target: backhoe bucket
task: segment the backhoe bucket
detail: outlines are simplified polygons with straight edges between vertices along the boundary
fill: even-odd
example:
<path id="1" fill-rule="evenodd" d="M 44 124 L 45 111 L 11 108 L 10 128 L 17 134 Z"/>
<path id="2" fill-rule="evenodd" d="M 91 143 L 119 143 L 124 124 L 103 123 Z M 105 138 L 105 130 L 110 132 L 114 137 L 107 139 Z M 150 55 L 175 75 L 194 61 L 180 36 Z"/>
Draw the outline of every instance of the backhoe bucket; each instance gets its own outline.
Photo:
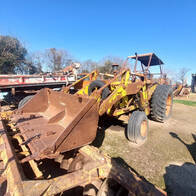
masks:
<path id="1" fill-rule="evenodd" d="M 82 146 L 91 143 L 94 139 L 96 135 L 98 120 L 99 116 L 97 111 L 96 100 L 92 98 L 87 98 L 55 91 L 46 88 L 43 89 L 30 100 L 21 108 L 15 112 L 13 118 L 17 125 L 20 131 L 20 135 L 24 138 L 24 142 L 20 145 L 28 145 L 31 151 L 32 155 L 24 159 L 23 162 L 33 159 L 38 160 L 44 158 L 53 158 L 60 153 L 68 151 Z"/>

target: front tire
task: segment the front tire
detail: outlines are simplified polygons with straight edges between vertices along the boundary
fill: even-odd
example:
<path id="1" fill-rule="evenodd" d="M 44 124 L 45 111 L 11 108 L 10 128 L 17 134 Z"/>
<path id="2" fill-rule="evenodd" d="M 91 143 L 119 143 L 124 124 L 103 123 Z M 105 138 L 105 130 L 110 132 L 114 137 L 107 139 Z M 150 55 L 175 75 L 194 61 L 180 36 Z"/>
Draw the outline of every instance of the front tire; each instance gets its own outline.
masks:
<path id="1" fill-rule="evenodd" d="M 145 142 L 146 141 L 149 127 L 149 124 L 148 119 L 145 113 L 146 112 L 140 111 L 134 111 L 131 115 L 128 122 L 127 131 L 126 135 L 128 140 L 132 142 L 137 144 L 141 144 Z"/>

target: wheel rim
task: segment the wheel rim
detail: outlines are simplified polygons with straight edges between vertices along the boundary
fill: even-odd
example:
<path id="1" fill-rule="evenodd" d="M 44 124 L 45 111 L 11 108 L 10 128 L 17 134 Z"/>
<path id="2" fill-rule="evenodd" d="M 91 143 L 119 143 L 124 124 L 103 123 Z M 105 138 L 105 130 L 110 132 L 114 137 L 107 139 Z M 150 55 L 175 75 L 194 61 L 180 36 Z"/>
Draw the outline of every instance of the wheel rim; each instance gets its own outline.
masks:
<path id="1" fill-rule="evenodd" d="M 141 124 L 141 126 L 140 133 L 142 137 L 146 137 L 147 133 L 147 120 L 144 120 Z"/>
<path id="2" fill-rule="evenodd" d="M 172 99 L 170 95 L 167 97 L 166 104 L 166 113 L 165 111 L 166 117 L 170 114 L 172 102 Z"/>

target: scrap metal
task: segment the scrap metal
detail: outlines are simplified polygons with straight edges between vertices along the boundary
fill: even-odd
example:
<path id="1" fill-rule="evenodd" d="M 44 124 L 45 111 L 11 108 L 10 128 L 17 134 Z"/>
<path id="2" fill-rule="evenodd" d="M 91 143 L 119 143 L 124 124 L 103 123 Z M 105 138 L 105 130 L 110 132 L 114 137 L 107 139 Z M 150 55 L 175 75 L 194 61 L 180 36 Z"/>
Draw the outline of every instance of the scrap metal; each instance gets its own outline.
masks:
<path id="1" fill-rule="evenodd" d="M 19 160 L 19 153 L 14 147 L 12 141 L 12 137 L 10 133 L 16 132 L 15 126 L 5 119 L 5 115 L 1 118 L 0 125 L 0 134 L 1 132 L 0 140 L 0 160 L 3 160 L 4 171 L 1 177 L 3 178 L 6 183 L 5 189 L 0 190 L 4 190 L 4 194 L 8 194 L 17 196 L 30 195 L 28 196 L 49 195 L 53 195 L 61 193 L 74 187 L 87 185 L 97 181 L 104 182 L 104 179 L 108 179 L 110 178 L 114 180 L 120 184 L 127 191 L 127 195 L 158 195 L 162 196 L 167 194 L 160 189 L 146 181 L 147 180 L 143 180 L 130 169 L 121 166 L 114 161 L 105 154 L 101 153 L 94 147 L 87 145 L 81 148 L 77 152 L 77 156 L 79 155 L 83 157 L 83 161 L 79 169 L 75 168 L 75 170 L 49 179 L 45 178 L 36 161 L 29 161 L 29 168 L 33 169 L 35 176 L 33 179 L 28 179 L 23 169 L 23 164 Z M 6 130 L 6 126 L 12 127 L 11 131 Z M 17 141 L 21 143 L 20 137 L 16 137 Z M 28 148 L 22 148 L 22 150 L 28 151 Z"/>

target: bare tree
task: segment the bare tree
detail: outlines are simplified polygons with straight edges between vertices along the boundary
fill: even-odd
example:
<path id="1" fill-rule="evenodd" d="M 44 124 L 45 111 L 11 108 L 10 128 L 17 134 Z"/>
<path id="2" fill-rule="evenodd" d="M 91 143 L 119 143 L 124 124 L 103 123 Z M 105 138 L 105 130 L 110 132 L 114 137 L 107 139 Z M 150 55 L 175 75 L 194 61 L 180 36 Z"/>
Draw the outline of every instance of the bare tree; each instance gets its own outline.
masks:
<path id="1" fill-rule="evenodd" d="M 32 59 L 34 63 L 35 67 L 36 66 L 39 73 L 43 72 L 44 58 L 44 56 L 42 52 L 38 51 L 36 53 L 35 51 L 32 55 Z"/>
<path id="2" fill-rule="evenodd" d="M 107 73 L 111 72 L 112 68 L 113 63 L 114 64 L 117 64 L 121 67 L 123 65 L 124 61 L 122 58 L 114 56 L 107 56 L 103 58 L 99 63 L 99 68 L 98 68 L 100 72 L 104 73 L 108 72 Z"/>
<path id="3" fill-rule="evenodd" d="M 39 73 L 43 73 L 43 66 L 45 62 L 44 53 L 39 51 L 35 51 L 37 52 L 30 53 L 27 57 L 28 66 L 27 69 L 30 74 Z"/>
<path id="4" fill-rule="evenodd" d="M 62 68 L 67 66 L 73 62 L 73 58 L 71 56 L 67 51 L 62 49 L 50 48 L 51 49 L 46 49 L 45 54 L 45 63 L 51 70 L 52 71 L 58 71 L 62 69 Z"/>
<path id="5" fill-rule="evenodd" d="M 189 69 L 184 67 L 182 68 L 181 68 L 177 74 L 177 81 L 180 81 L 182 84 L 183 85 L 187 84 L 186 83 L 186 76 L 189 71 Z"/>
<path id="6" fill-rule="evenodd" d="M 93 70 L 97 69 L 98 65 L 98 63 L 90 59 L 87 60 L 83 62 L 82 61 L 81 72 L 87 72 L 87 73 L 92 71 Z"/>
<path id="7" fill-rule="evenodd" d="M 167 80 L 168 80 L 170 84 L 175 84 L 176 82 L 176 75 L 174 70 L 167 68 L 166 69 L 163 65 L 162 70 L 163 76 L 165 76 Z"/>
<path id="8" fill-rule="evenodd" d="M 113 64 L 117 64 L 121 66 L 123 65 L 124 61 L 125 60 L 121 58 L 116 56 L 106 56 L 104 57 L 103 57 L 99 63 L 103 65 L 104 65 L 105 62 L 109 61 Z"/>
<path id="9" fill-rule="evenodd" d="M 50 48 L 43 51 L 37 51 L 30 54 L 29 54 L 27 59 L 28 61 L 28 67 L 26 67 L 27 73 L 31 72 L 32 73 L 41 73 L 44 71 L 51 71 L 53 72 L 61 70 L 65 67 L 73 63 L 73 59 L 69 53 L 65 50 L 61 49 Z"/>

